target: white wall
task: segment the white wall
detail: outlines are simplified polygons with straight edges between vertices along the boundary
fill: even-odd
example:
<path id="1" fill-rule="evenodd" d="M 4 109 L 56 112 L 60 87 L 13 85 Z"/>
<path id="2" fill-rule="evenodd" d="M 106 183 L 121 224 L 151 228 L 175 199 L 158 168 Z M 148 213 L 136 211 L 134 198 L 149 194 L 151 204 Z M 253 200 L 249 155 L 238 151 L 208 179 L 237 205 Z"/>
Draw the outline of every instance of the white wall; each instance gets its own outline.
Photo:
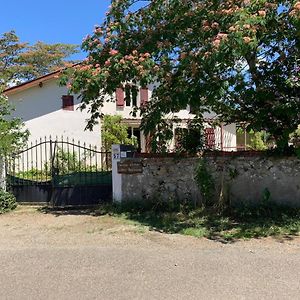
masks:
<path id="1" fill-rule="evenodd" d="M 90 144 L 94 146 L 100 146 L 100 125 L 95 125 L 93 132 L 88 131 L 84 131 L 89 114 L 86 110 L 82 112 L 78 109 L 80 101 L 75 94 L 74 99 L 74 111 L 62 110 L 62 95 L 67 95 L 67 87 L 60 87 L 55 79 L 53 79 L 46 82 L 44 82 L 42 87 L 36 86 L 20 92 L 13 94 L 8 97 L 9 101 L 16 109 L 13 115 L 17 117 L 22 118 L 31 134 L 28 142 L 33 142 L 42 138 L 51 136 L 53 137 L 62 135 L 66 138 L 73 139 L 82 143 Z"/>
<path id="2" fill-rule="evenodd" d="M 73 139 L 77 141 L 99 147 L 101 144 L 101 124 L 94 126 L 93 132 L 85 131 L 86 121 L 90 116 L 87 110 L 81 111 L 77 109 L 79 107 L 80 101 L 76 94 L 74 97 L 75 111 L 62 110 L 62 95 L 67 95 L 68 92 L 66 87 L 60 87 L 55 79 L 51 80 L 44 82 L 42 87 L 36 86 L 9 96 L 9 101 L 16 109 L 13 115 L 23 119 L 31 134 L 29 142 L 33 142 L 42 138 L 51 136 L 53 137 L 62 135 L 66 138 Z M 118 108 L 115 102 L 110 101 L 106 101 L 100 110 L 103 114 L 116 115 L 121 115 L 123 119 L 127 119 L 127 124 L 137 128 L 141 118 L 138 112 L 135 118 L 132 114 L 132 107 L 127 107 L 126 105 L 122 108 Z M 225 150 L 232 151 L 236 146 L 235 124 L 224 126 L 223 145 Z M 189 112 L 189 107 L 174 114 L 169 114 L 167 118 L 177 117 L 184 120 L 179 126 L 184 127 L 187 120 L 191 119 L 195 116 Z M 221 128 L 216 128 L 216 140 L 217 146 L 221 144 Z M 212 119 L 216 118 L 215 113 L 204 113 L 204 119 Z M 141 136 L 142 150 L 145 151 L 145 141 L 143 136 Z M 154 85 L 149 85 L 149 100 L 151 97 Z M 140 99 L 138 94 L 137 102 L 138 108 L 140 105 Z M 174 148 L 174 140 L 170 144 L 171 149 Z"/>

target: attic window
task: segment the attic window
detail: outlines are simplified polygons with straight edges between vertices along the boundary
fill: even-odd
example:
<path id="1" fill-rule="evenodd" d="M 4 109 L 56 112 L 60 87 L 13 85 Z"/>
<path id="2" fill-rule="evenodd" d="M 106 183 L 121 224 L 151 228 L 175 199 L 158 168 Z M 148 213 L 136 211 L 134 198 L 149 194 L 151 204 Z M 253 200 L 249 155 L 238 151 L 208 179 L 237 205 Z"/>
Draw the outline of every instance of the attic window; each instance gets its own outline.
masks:
<path id="1" fill-rule="evenodd" d="M 63 95 L 62 98 L 62 106 L 63 110 L 74 111 L 74 96 L 70 95 Z"/>

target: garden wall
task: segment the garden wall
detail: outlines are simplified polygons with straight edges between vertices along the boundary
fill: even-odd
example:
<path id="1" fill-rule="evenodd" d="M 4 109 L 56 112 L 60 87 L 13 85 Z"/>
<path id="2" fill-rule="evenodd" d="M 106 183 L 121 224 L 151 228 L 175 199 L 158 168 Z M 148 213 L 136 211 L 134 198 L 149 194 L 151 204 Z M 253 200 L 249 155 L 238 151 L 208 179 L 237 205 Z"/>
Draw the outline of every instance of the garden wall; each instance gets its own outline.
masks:
<path id="1" fill-rule="evenodd" d="M 282 158 L 255 156 L 238 156 L 223 156 L 207 157 L 203 158 L 207 169 L 207 173 L 212 175 L 214 186 L 213 196 L 214 200 L 218 199 L 221 195 L 225 201 L 227 201 L 234 205 L 243 203 L 254 204 L 264 200 L 270 200 L 277 203 L 296 207 L 300 207 L 300 160 L 295 157 Z M 200 158 L 135 158 L 121 160 L 118 166 L 126 166 L 128 172 L 122 174 L 122 200 L 145 199 L 156 197 L 167 200 L 176 198 L 181 200 L 188 199 L 195 201 L 202 201 L 202 195 L 195 179 L 195 171 L 199 162 Z M 130 164 L 134 166 L 130 173 Z M 135 167 L 141 165 L 140 171 L 136 172 L 139 168 Z"/>

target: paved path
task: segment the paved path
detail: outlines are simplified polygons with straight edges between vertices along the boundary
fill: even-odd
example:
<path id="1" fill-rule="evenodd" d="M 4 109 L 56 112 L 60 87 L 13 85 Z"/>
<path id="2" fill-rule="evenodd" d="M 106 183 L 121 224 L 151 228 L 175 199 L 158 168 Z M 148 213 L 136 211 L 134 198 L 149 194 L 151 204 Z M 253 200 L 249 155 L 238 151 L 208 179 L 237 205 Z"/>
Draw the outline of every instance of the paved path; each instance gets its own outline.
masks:
<path id="1" fill-rule="evenodd" d="M 226 245 L 208 240 L 144 231 L 130 224 L 125 224 L 119 220 L 107 217 L 95 217 L 87 215 L 67 215 L 63 216 L 45 215 L 28 210 L 0 216 L 0 299 L 300 299 L 300 239 L 280 241 L 269 239 L 240 242 Z"/>

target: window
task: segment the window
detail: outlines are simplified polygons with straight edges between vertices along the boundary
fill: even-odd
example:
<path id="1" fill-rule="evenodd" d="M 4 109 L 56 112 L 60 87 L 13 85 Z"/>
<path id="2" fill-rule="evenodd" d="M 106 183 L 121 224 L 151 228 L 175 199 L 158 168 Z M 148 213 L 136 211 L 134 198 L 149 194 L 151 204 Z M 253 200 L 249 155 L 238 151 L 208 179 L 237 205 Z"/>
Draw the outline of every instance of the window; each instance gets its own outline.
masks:
<path id="1" fill-rule="evenodd" d="M 132 139 L 132 141 L 137 148 L 137 151 L 140 152 L 141 152 L 141 133 L 139 128 L 129 127 L 128 126 L 127 131 L 128 138 Z"/>
<path id="2" fill-rule="evenodd" d="M 74 111 L 74 96 L 70 95 L 63 95 L 62 98 L 62 106 L 63 110 L 72 111 Z"/>
<path id="3" fill-rule="evenodd" d="M 140 90 L 140 102 L 142 107 L 145 107 L 143 106 L 147 105 L 148 99 L 149 101 L 148 88 L 146 87 L 142 87 Z"/>
<path id="4" fill-rule="evenodd" d="M 128 84 L 123 88 L 124 87 L 117 88 L 116 93 L 116 104 L 118 108 L 124 108 L 124 106 L 129 107 L 135 107 L 137 106 L 137 102 L 138 94 L 139 91 L 136 85 L 132 85 Z"/>
<path id="5" fill-rule="evenodd" d="M 117 88 L 116 93 L 116 101 L 117 107 L 121 107 L 120 108 L 124 107 L 124 92 L 123 88 Z"/>
<path id="6" fill-rule="evenodd" d="M 206 128 L 205 130 L 206 146 L 209 149 L 214 149 L 215 147 L 215 132 L 214 128 Z"/>
<path id="7" fill-rule="evenodd" d="M 138 90 L 136 86 L 134 85 L 126 85 L 125 88 L 125 92 L 126 106 L 130 107 L 134 107 L 137 106 L 137 100 Z"/>

